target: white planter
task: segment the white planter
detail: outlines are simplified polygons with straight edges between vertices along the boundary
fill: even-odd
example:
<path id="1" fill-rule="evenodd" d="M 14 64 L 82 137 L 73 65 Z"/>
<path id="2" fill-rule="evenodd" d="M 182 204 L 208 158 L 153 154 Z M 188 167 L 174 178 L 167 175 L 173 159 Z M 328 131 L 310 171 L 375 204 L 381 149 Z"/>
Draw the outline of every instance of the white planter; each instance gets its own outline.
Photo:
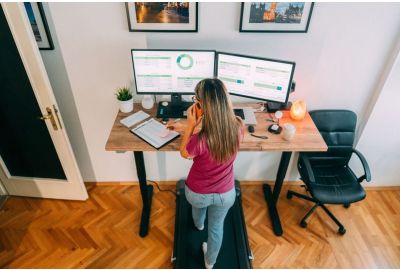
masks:
<path id="1" fill-rule="evenodd" d="M 132 111 L 133 111 L 133 98 L 129 99 L 131 100 L 123 101 L 119 101 L 120 105 L 120 111 L 124 113 L 128 113 Z"/>

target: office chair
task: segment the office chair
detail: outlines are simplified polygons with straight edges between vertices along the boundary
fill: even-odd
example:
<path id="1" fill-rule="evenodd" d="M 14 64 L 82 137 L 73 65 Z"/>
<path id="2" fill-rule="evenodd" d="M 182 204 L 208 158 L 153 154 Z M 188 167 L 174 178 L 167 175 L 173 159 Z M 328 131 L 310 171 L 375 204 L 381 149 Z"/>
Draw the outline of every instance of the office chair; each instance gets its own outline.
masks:
<path id="1" fill-rule="evenodd" d="M 299 156 L 298 165 L 301 180 L 305 183 L 305 188 L 311 197 L 290 190 L 286 193 L 289 200 L 294 196 L 316 203 L 311 209 L 303 218 L 299 225 L 304 228 L 307 227 L 307 220 L 319 205 L 339 227 L 339 234 L 344 235 L 346 231 L 345 228 L 333 214 L 326 208 L 325 204 L 342 204 L 346 208 L 350 207 L 350 204 L 362 200 L 366 197 L 365 191 L 360 184 L 363 180 L 371 181 L 371 176 L 369 167 L 366 160 L 362 154 L 353 147 L 357 117 L 354 112 L 346 110 L 316 110 L 309 113 L 328 146 L 328 152 L 301 152 Z M 364 170 L 364 175 L 358 178 L 348 165 L 350 159 L 353 153 L 357 155 L 361 162 Z"/>

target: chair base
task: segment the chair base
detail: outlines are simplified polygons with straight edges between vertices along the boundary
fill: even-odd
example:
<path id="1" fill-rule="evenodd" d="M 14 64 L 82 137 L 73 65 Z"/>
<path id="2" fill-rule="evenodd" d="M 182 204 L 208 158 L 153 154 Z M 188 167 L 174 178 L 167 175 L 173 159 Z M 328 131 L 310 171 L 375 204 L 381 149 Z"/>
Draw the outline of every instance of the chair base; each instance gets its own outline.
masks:
<path id="1" fill-rule="evenodd" d="M 346 233 L 346 229 L 345 228 L 335 216 L 327 209 L 325 205 L 311 197 L 306 196 L 306 195 L 295 192 L 291 190 L 288 190 L 287 194 L 287 198 L 290 199 L 294 196 L 309 201 L 314 202 L 315 204 L 306 214 L 302 219 L 300 222 L 300 226 L 304 228 L 306 228 L 308 224 L 307 225 L 307 220 L 311 215 L 317 208 L 317 207 L 321 207 L 324 211 L 336 224 L 339 227 L 338 232 L 340 235 L 344 235 Z M 346 207 L 347 208 L 351 205 L 349 204 L 344 206 Z"/>

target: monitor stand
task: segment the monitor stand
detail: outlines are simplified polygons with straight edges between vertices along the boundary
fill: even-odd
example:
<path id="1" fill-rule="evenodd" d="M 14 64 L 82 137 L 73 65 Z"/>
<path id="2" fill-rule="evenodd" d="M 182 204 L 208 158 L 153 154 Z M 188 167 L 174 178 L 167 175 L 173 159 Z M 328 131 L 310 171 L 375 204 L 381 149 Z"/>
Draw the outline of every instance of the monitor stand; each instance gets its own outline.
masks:
<path id="1" fill-rule="evenodd" d="M 272 102 L 266 102 L 264 106 L 265 110 L 270 113 L 273 113 L 279 110 L 290 110 L 292 103 L 290 102 L 286 103 Z"/>
<path id="2" fill-rule="evenodd" d="M 279 110 L 290 110 L 292 103 L 290 102 L 286 103 L 273 102 L 269 101 L 264 104 L 265 111 L 270 112 L 268 113 L 273 113 Z M 289 94 L 295 92 L 296 85 L 296 81 L 292 81 Z"/>
<path id="3" fill-rule="evenodd" d="M 169 102 L 159 102 L 157 112 L 157 118 L 167 119 L 172 118 L 186 118 L 186 112 L 189 107 L 194 103 L 190 102 L 182 101 L 182 96 L 179 94 L 171 94 L 171 101 Z"/>

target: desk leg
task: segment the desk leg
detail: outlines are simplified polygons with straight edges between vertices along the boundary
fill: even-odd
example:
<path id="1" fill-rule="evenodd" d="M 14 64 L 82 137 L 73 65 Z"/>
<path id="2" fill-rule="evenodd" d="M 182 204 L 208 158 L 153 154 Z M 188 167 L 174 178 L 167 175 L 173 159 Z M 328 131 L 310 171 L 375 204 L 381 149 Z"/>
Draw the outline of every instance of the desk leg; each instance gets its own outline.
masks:
<path id="1" fill-rule="evenodd" d="M 142 209 L 141 220 L 139 234 L 141 237 L 145 237 L 148 233 L 149 226 L 150 220 L 150 215 L 152 199 L 153 191 L 153 185 L 147 185 L 146 173 L 145 168 L 143 153 L 142 151 L 135 151 L 134 154 L 135 161 L 137 173 L 139 181 L 140 188 L 142 200 L 142 205 L 143 203 Z"/>
<path id="2" fill-rule="evenodd" d="M 278 236 L 281 236 L 283 233 L 282 227 L 280 221 L 279 214 L 277 210 L 277 204 L 280 193 L 282 186 L 287 170 L 291 156 L 292 152 L 283 152 L 281 158 L 276 178 L 276 181 L 272 192 L 270 185 L 266 184 L 263 185 L 263 189 L 265 198 L 267 203 L 274 233 Z"/>

